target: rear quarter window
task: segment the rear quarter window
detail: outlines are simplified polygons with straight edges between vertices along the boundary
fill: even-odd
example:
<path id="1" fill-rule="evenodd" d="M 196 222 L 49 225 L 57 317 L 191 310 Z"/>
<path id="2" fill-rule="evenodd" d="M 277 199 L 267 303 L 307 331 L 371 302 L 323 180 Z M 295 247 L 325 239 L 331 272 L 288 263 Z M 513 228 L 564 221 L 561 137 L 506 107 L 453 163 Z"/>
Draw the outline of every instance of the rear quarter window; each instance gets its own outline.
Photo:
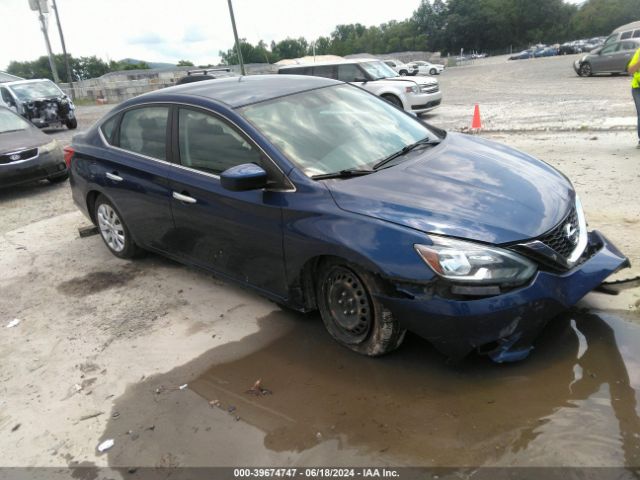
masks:
<path id="1" fill-rule="evenodd" d="M 119 115 L 114 115 L 114 116 L 105 121 L 100 127 L 100 129 L 107 143 L 112 144 L 113 140 L 113 136 Z"/>
<path id="2" fill-rule="evenodd" d="M 628 31 L 621 34 L 620 39 L 623 40 L 631 38 L 633 32 L 632 31 Z"/>

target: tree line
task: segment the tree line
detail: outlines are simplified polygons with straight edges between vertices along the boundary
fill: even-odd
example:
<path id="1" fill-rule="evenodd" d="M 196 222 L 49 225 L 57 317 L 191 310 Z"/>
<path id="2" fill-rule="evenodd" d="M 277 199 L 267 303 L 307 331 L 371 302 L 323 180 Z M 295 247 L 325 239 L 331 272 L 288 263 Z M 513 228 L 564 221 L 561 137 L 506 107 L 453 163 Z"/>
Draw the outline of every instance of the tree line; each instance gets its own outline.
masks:
<path id="1" fill-rule="evenodd" d="M 390 21 L 377 26 L 365 26 L 359 23 L 337 25 L 329 36 L 322 36 L 312 41 L 302 38 L 271 42 L 269 47 L 263 40 L 254 45 L 243 39 L 240 43 L 243 60 L 247 63 L 273 63 L 285 58 L 295 58 L 315 53 L 319 55 L 330 54 L 342 56 L 359 53 L 381 54 L 404 51 L 439 51 L 444 54 L 464 51 L 481 51 L 488 52 L 526 47 L 539 42 L 551 44 L 582 38 L 607 35 L 618 26 L 640 19 L 640 0 L 588 0 L 580 6 L 559 0 L 421 0 L 411 17 L 402 21 Z M 219 53 L 224 64 L 238 64 L 235 47 Z"/>
<path id="2" fill-rule="evenodd" d="M 417 7 L 410 18 L 400 21 L 390 21 L 377 26 L 365 26 L 359 23 L 337 25 L 329 36 L 321 36 L 312 41 L 302 38 L 290 38 L 268 44 L 261 40 L 255 46 L 243 38 L 240 42 L 244 63 L 274 63 L 282 59 L 315 54 L 319 55 L 330 54 L 342 56 L 359 53 L 381 54 L 403 51 L 439 51 L 444 54 L 465 51 L 497 52 L 512 47 L 516 49 L 540 42 L 551 44 L 581 38 L 606 35 L 619 26 L 640 19 L 640 0 L 588 0 L 580 6 L 556 0 L 417 0 Z M 74 58 L 69 56 L 74 81 L 98 77 L 112 71 L 150 68 L 145 62 L 137 63 L 105 61 L 95 56 Z M 36 60 L 24 62 L 11 61 L 7 69 L 9 73 L 26 78 L 52 78 L 47 56 L 42 56 Z M 223 64 L 237 64 L 238 60 L 235 47 L 219 53 Z M 63 55 L 54 55 L 55 62 L 62 81 L 68 82 Z M 177 66 L 193 66 L 189 60 L 181 60 Z"/>

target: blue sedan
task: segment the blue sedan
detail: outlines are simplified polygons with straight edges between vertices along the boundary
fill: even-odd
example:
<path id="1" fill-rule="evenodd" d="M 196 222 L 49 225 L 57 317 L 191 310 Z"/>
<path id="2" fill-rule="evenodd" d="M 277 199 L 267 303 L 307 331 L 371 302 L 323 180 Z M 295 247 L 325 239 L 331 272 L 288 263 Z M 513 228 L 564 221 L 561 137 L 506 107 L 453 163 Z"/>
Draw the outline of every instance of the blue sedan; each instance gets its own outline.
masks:
<path id="1" fill-rule="evenodd" d="M 524 359 L 545 323 L 630 263 L 600 232 L 588 232 L 582 206 L 569 180 L 547 164 L 518 151 L 486 140 L 436 129 L 360 88 L 326 78 L 277 75 L 218 79 L 179 86 L 139 96 L 116 107 L 88 131 L 75 137 L 67 152 L 74 203 L 98 226 L 104 243 L 115 256 L 130 259 L 146 249 L 207 270 L 244 285 L 277 302 L 303 312 L 318 310 L 331 337 L 358 353 L 375 356 L 397 349 L 409 329 L 425 338 L 450 358 L 462 358 L 475 349 L 500 362 Z"/>

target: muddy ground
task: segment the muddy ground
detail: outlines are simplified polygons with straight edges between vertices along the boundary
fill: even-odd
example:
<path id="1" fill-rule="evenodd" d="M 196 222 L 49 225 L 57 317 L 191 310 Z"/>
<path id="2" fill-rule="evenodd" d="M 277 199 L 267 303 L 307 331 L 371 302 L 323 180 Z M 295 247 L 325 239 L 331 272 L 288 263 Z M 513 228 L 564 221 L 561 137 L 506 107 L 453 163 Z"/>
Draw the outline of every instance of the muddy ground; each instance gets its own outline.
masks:
<path id="1" fill-rule="evenodd" d="M 325 333 L 318 316 L 288 312 L 254 294 L 152 254 L 133 263 L 110 256 L 97 235 L 80 240 L 76 229 L 88 223 L 72 204 L 68 184 L 52 185 L 42 183 L 0 191 L 0 466 L 133 466 L 287 465 L 564 466 L 640 466 L 640 410 L 636 398 L 640 389 L 640 289 L 613 298 L 592 292 L 577 307 L 554 320 L 543 333 L 528 361 L 499 367 L 476 355 L 452 366 L 425 341 L 410 335 L 400 351 L 379 359 L 362 358 L 336 345 Z M 473 103 L 479 102 L 488 128 L 483 135 L 528 152 L 559 168 L 572 179 L 584 204 L 590 227 L 600 229 L 630 257 L 634 267 L 618 276 L 640 275 L 640 156 L 631 127 L 634 113 L 625 78 L 580 79 L 572 74 L 569 57 L 507 63 L 498 59 L 449 70 L 441 77 L 446 103 L 427 120 L 456 130 L 469 125 Z M 110 108 L 80 107 L 80 130 Z M 247 392 L 258 378 L 269 392 L 257 396 Z M 98 443 L 114 438 L 115 446 L 103 454 L 96 451 Z M 64 143 L 71 137 L 69 131 L 50 132 Z M 22 320 L 16 327 L 5 328 L 15 318 Z M 97 478 L 89 470 L 82 470 L 84 478 Z"/>

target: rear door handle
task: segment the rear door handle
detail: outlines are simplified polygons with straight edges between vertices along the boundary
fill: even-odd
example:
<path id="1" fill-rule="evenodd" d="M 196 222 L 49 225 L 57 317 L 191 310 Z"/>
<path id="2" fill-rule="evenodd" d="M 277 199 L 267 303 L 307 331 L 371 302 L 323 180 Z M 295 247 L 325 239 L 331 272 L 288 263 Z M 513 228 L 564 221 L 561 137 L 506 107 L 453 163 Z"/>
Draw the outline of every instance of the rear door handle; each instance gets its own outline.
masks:
<path id="1" fill-rule="evenodd" d="M 113 173 L 107 172 L 106 175 L 106 177 L 114 181 L 119 182 L 123 181 L 123 178 L 118 175 Z"/>
<path id="2" fill-rule="evenodd" d="M 187 203 L 192 204 L 198 203 L 196 199 L 187 195 L 182 194 L 174 191 L 172 195 L 174 199 Z"/>

